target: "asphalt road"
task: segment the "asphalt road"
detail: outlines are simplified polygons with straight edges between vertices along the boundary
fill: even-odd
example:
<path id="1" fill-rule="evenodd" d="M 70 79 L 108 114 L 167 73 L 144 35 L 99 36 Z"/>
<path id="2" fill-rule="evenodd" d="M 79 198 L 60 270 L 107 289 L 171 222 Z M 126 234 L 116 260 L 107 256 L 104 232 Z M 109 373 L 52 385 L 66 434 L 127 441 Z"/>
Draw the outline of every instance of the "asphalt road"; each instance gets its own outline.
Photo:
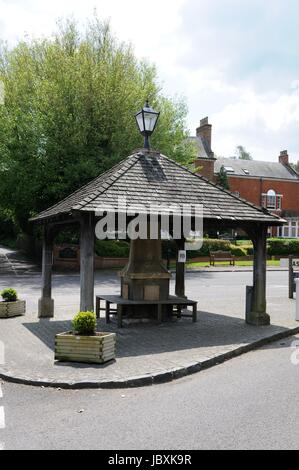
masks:
<path id="1" fill-rule="evenodd" d="M 213 368 L 175 382 L 137 389 L 115 390 L 94 390 L 72 391 L 36 388 L 5 383 L 1 384 L 3 395 L 0 400 L 0 445 L 7 449 L 261 449 L 299 449 L 299 366 L 291 364 L 291 355 L 296 350 L 290 348 L 291 343 L 298 337 L 275 343 L 257 351 L 252 352 Z"/>

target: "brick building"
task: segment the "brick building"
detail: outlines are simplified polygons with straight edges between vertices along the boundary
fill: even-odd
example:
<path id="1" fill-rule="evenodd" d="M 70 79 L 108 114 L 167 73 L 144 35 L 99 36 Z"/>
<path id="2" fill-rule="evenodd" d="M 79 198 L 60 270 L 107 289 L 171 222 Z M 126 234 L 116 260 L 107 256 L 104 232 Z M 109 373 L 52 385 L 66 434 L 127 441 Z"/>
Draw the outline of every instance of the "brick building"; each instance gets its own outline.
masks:
<path id="1" fill-rule="evenodd" d="M 212 125 L 208 123 L 208 118 L 201 120 L 200 125 L 196 130 L 196 137 L 192 137 L 198 147 L 198 157 L 196 163 L 198 168 L 198 172 L 208 179 L 217 182 L 217 176 L 222 166 L 228 176 L 229 190 L 259 206 L 263 206 L 287 220 L 287 224 L 282 227 L 270 229 L 269 234 L 275 236 L 284 237 L 299 238 L 299 174 L 290 166 L 288 152 L 285 150 L 281 152 L 276 162 L 270 162 L 251 160 L 243 160 L 235 158 L 215 158 L 212 149 Z"/>

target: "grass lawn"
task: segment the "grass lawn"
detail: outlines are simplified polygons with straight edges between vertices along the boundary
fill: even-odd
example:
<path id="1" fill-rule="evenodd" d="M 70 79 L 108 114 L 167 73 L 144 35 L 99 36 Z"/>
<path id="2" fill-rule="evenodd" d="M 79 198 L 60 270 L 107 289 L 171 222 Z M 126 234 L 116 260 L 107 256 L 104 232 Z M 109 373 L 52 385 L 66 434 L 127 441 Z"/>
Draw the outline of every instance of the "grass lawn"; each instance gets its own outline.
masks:
<path id="1" fill-rule="evenodd" d="M 208 267 L 210 267 L 209 262 L 197 262 L 191 263 L 193 262 L 189 262 L 186 264 L 187 268 Z M 251 266 L 253 265 L 253 261 L 245 260 L 243 261 L 237 261 L 235 262 L 236 266 Z M 278 260 L 268 260 L 267 262 L 267 266 L 280 266 L 280 261 Z M 225 267 L 229 266 L 229 262 L 216 262 L 215 265 L 221 267 L 221 266 Z"/>

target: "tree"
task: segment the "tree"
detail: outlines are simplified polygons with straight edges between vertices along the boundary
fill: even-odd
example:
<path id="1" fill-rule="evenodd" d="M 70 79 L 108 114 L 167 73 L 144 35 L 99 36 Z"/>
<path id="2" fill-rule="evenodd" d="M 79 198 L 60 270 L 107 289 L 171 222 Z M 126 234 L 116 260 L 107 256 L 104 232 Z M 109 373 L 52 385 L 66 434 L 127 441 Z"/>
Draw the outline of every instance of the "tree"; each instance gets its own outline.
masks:
<path id="1" fill-rule="evenodd" d="M 227 190 L 229 190 L 229 183 L 227 174 L 223 165 L 222 165 L 217 176 L 217 184 L 223 188 Z"/>
<path id="2" fill-rule="evenodd" d="M 236 147 L 236 155 L 238 159 L 247 160 L 253 160 L 253 159 L 250 153 L 246 151 L 245 147 L 244 147 L 241 145 L 240 145 Z"/>
<path id="3" fill-rule="evenodd" d="M 291 164 L 295 171 L 297 171 L 298 174 L 299 172 L 299 161 L 298 159 L 297 163 L 291 163 Z"/>
<path id="4" fill-rule="evenodd" d="M 5 85 L 5 103 L 0 109 L 0 206 L 10 213 L 22 230 L 27 231 L 29 217 L 57 202 L 128 155 L 135 149 L 142 147 L 142 138 L 137 130 L 134 115 L 144 104 L 147 99 L 161 114 L 157 130 L 151 142 L 155 148 L 184 164 L 195 158 L 195 151 L 188 139 L 186 124 L 187 109 L 183 99 L 171 99 L 164 96 L 159 86 L 155 67 L 151 64 L 136 59 L 131 46 L 120 42 L 111 34 L 109 24 L 93 17 L 86 27 L 85 32 L 81 33 L 75 22 L 67 20 L 60 23 L 56 34 L 51 38 L 40 40 L 23 40 L 10 50 L 3 43 L 0 50 L 0 79 Z"/>

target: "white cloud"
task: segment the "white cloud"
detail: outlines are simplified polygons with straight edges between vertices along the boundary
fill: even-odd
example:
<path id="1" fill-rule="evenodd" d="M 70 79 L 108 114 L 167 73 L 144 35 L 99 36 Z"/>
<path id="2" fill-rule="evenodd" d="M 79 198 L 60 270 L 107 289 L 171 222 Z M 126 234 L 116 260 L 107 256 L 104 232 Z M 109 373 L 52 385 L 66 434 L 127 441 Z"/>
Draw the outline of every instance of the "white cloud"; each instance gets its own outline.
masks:
<path id="1" fill-rule="evenodd" d="M 67 0 L 0 0 L 0 36 L 12 44 L 21 38 L 25 32 L 30 36 L 48 35 L 54 32 L 57 18 L 73 15 L 82 25 L 95 9 L 100 17 L 111 18 L 112 29 L 120 39 L 132 42 L 139 57 L 146 57 L 157 64 L 159 76 L 164 85 L 164 91 L 169 94 L 182 94 L 187 97 L 189 108 L 189 125 L 192 133 L 202 117 L 208 115 L 213 125 L 213 146 L 216 153 L 222 155 L 232 155 L 237 144 L 243 144 L 258 159 L 275 159 L 281 149 L 288 148 L 293 160 L 299 159 L 299 139 L 297 139 L 299 123 L 299 32 L 297 25 L 297 0 L 211 0 L 152 0 L 149 5 L 136 0 L 87 0 L 83 2 Z"/>

